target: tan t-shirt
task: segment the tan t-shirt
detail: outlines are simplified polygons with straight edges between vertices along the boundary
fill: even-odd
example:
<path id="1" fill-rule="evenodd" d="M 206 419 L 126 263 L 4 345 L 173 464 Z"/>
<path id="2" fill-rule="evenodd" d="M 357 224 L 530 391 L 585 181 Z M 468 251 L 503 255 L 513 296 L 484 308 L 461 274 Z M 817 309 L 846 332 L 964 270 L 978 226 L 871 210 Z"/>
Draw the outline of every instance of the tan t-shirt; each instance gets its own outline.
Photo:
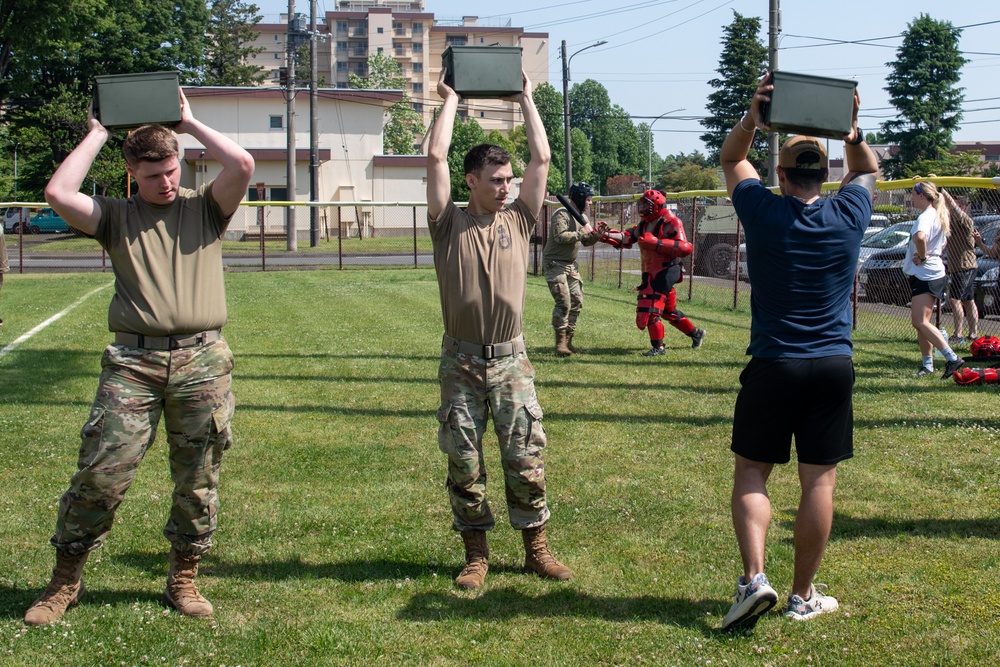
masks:
<path id="1" fill-rule="evenodd" d="M 227 319 L 223 274 L 221 237 L 229 223 L 212 197 L 209 182 L 196 191 L 180 187 L 176 200 L 168 206 L 151 205 L 136 195 L 126 200 L 95 196 L 103 213 L 94 237 L 109 254 L 116 278 L 115 291 L 109 309 L 109 330 L 116 332 L 129 332 L 155 336 L 185 334 L 221 328 Z"/>
<path id="2" fill-rule="evenodd" d="M 522 318 L 524 306 L 530 234 L 536 223 L 535 215 L 518 199 L 495 215 L 472 215 L 459 208 L 450 200 L 437 220 L 428 219 L 434 252 L 434 257 L 446 334 L 456 339 L 479 344 L 501 343 L 514 339 L 522 333 Z"/>

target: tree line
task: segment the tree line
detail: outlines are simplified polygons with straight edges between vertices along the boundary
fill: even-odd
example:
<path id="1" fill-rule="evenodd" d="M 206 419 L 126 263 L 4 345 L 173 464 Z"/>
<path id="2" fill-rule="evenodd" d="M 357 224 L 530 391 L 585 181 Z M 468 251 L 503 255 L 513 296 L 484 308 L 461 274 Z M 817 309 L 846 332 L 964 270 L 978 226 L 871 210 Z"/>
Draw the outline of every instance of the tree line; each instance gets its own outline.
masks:
<path id="1" fill-rule="evenodd" d="M 13 199 L 13 151 L 18 149 L 18 199 L 37 200 L 54 168 L 78 142 L 85 129 L 95 75 L 178 70 L 184 85 L 256 86 L 265 78 L 251 58 L 264 49 L 254 47 L 255 27 L 262 17 L 256 4 L 239 0 L 40 0 L 6 0 L 0 4 L 0 98 L 3 102 L 3 122 L 0 126 L 0 198 Z M 701 137 L 707 151 L 660 156 L 653 151 L 650 123 L 635 123 L 627 111 L 613 102 L 605 86 L 592 78 L 573 85 L 569 92 L 573 180 L 590 182 L 602 194 L 625 194 L 651 170 L 655 187 L 670 191 L 717 188 L 718 151 L 727 133 L 745 112 L 767 61 L 760 18 L 733 13 L 733 21 L 723 28 L 717 78 L 713 78 Z M 959 85 L 961 67 L 967 62 L 958 46 L 962 30 L 922 14 L 907 25 L 884 87 L 899 114 L 875 128 L 865 127 L 869 140 L 898 145 L 898 152 L 881 165 L 889 178 L 918 174 L 997 175 L 997 164 L 984 167 L 976 154 L 952 155 L 952 133 L 959 128 L 964 91 Z M 367 78 L 351 74 L 350 87 L 403 89 L 403 99 L 390 110 L 384 138 L 385 153 L 413 154 L 425 129 L 407 94 L 407 81 L 393 58 L 375 53 L 369 58 Z M 560 192 L 566 187 L 563 95 L 547 82 L 536 87 L 534 97 L 552 147 L 549 191 Z M 456 125 L 452 152 L 458 156 L 451 172 L 459 175 L 461 157 L 470 146 L 486 141 L 504 146 L 514 155 L 516 172 L 529 158 L 524 128 L 517 127 L 507 136 L 486 132 L 471 117 Z M 119 137 L 106 145 L 90 174 L 93 191 L 123 197 L 125 184 Z M 749 157 L 764 176 L 767 137 L 759 132 Z M 308 49 L 299 49 L 298 80 L 308 69 Z M 464 179 L 456 177 L 452 192 L 457 201 L 465 198 Z"/>

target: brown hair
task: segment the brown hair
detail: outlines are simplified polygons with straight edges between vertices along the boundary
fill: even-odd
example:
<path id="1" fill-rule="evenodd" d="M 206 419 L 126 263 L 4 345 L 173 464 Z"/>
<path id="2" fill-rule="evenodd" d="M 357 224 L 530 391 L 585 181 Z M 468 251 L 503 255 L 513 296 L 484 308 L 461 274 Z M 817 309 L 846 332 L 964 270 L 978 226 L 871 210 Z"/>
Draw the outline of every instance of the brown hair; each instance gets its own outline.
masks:
<path id="1" fill-rule="evenodd" d="M 489 144 L 480 144 L 470 149 L 465 157 L 463 166 L 465 174 L 477 174 L 484 167 L 488 165 L 499 166 L 505 165 L 511 162 L 511 157 L 509 153 L 501 147 Z"/>
<path id="2" fill-rule="evenodd" d="M 179 146 L 175 135 L 171 130 L 161 125 L 144 125 L 131 132 L 127 137 L 123 145 L 123 150 L 126 161 L 130 166 L 136 166 L 140 161 L 157 162 L 179 155 Z"/>

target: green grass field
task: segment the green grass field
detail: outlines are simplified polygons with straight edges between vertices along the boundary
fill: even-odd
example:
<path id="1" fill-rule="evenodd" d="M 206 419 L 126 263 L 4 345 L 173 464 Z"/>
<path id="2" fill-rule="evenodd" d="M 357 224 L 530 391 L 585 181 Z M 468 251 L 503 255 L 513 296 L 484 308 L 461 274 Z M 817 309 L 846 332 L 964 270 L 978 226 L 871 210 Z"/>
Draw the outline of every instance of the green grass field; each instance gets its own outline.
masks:
<path id="1" fill-rule="evenodd" d="M 996 389 L 910 377 L 918 356 L 913 338 L 857 336 L 856 457 L 841 466 L 831 542 L 818 577 L 841 602 L 840 612 L 797 624 L 772 611 L 746 636 L 717 632 L 741 568 L 729 514 L 731 417 L 748 335 L 749 315 L 701 300 L 680 305 L 709 335 L 698 352 L 677 331 L 667 331 L 667 356 L 640 358 L 649 341 L 634 326 L 634 298 L 631 292 L 590 284 L 576 341 L 588 354 L 561 360 L 551 352 L 550 297 L 542 278 L 529 277 L 525 329 L 550 442 L 546 454 L 553 549 L 576 574 L 570 582 L 551 582 L 521 572 L 521 538 L 508 525 L 497 473 L 489 491 L 500 524 L 490 536 L 491 568 L 483 591 L 459 592 L 451 584 L 462 563 L 461 539 L 450 530 L 444 459 L 436 444 L 437 362 L 442 329 L 435 278 L 429 270 L 236 273 L 227 276 L 230 323 L 224 331 L 237 356 L 235 443 L 222 467 L 220 530 L 198 582 L 217 610 L 212 621 L 183 618 L 159 606 L 169 545 L 161 536 L 171 494 L 163 434 L 150 451 L 105 548 L 93 554 L 85 572 L 88 593 L 57 625 L 40 629 L 23 626 L 23 613 L 47 582 L 53 560 L 50 538 L 59 500 L 75 467 L 79 434 L 96 386 L 112 280 L 109 274 L 8 275 L 0 303 L 0 349 L 74 303 L 76 307 L 0 356 L 0 665 L 277 665 L 993 665 L 1000 656 L 1000 492 Z M 781 596 L 788 595 L 792 565 L 791 530 L 799 493 L 794 466 L 777 469 L 770 485 L 775 517 L 769 533 L 768 574 Z M 494 435 L 487 436 L 488 466 L 499 473 Z"/>

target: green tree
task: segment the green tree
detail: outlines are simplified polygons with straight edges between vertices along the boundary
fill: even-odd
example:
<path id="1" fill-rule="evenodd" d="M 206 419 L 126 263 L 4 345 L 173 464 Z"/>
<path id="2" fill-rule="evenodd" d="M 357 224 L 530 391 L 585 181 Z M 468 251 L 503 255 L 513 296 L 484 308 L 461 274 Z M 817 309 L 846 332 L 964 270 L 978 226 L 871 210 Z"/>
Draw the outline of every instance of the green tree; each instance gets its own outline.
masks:
<path id="1" fill-rule="evenodd" d="M 886 63 L 890 70 L 885 89 L 889 94 L 891 103 L 899 112 L 898 116 L 881 124 L 887 142 L 899 144 L 899 152 L 892 158 L 882 162 L 882 168 L 889 177 L 894 178 L 905 172 L 906 165 L 922 160 L 934 160 L 952 147 L 952 134 L 959 126 L 964 89 L 957 86 L 960 79 L 960 69 L 968 61 L 962 56 L 959 46 L 960 30 L 947 21 L 939 21 L 923 13 L 909 25 L 894 60 Z"/>
<path id="2" fill-rule="evenodd" d="M 971 151 L 956 153 L 950 153 L 942 150 L 935 159 L 924 158 L 900 165 L 901 169 L 900 176 L 904 178 L 934 174 L 941 176 L 984 176 L 988 164 L 982 160 L 982 151 Z"/>
<path id="3" fill-rule="evenodd" d="M 656 187 L 668 192 L 677 192 L 691 190 L 716 189 L 720 186 L 717 170 L 715 166 L 709 164 L 707 157 L 699 151 L 694 151 L 689 155 L 681 153 L 664 157 L 662 170 L 655 179 Z"/>
<path id="4" fill-rule="evenodd" d="M 424 129 L 419 114 L 413 110 L 412 103 L 406 90 L 407 80 L 403 77 L 401 67 L 394 59 L 383 53 L 373 53 L 368 58 L 368 78 L 363 78 L 351 73 L 349 79 L 349 87 L 357 88 L 403 90 L 402 99 L 388 109 L 389 119 L 383 131 L 383 150 L 386 154 L 409 155 L 417 153 L 414 147 L 417 136 L 423 133 Z"/>
<path id="5" fill-rule="evenodd" d="M 468 201 L 470 193 L 465 180 L 464 165 L 464 157 L 472 147 L 480 144 L 487 143 L 485 132 L 475 119 L 469 118 L 463 120 L 456 118 L 448 157 L 451 185 L 451 194 L 454 201 Z"/>
<path id="6" fill-rule="evenodd" d="M 711 162 L 718 163 L 720 148 L 729 132 L 748 110 L 760 78 L 767 66 L 767 50 L 760 38 L 761 19 L 757 17 L 745 17 L 734 11 L 734 19 L 724 30 L 721 42 L 723 46 L 717 70 L 719 78 L 710 79 L 707 83 L 716 90 L 709 95 L 707 106 L 708 116 L 700 122 L 708 131 L 699 138 L 705 143 Z M 767 150 L 767 134 L 758 132 L 753 140 L 748 158 L 763 176 L 766 170 Z"/>
<path id="7" fill-rule="evenodd" d="M 590 141 L 580 128 L 572 128 L 570 133 L 571 147 L 572 173 L 574 182 L 586 182 L 592 184 L 598 190 L 598 183 L 593 171 L 593 156 Z M 565 177 L 558 181 L 558 190 L 551 191 L 560 191 L 565 188 Z"/>
<path id="8" fill-rule="evenodd" d="M 266 78 L 261 66 L 251 64 L 253 57 L 266 49 L 254 46 L 256 34 L 253 28 L 262 18 L 257 5 L 239 0 L 211 0 L 208 28 L 208 39 L 202 84 L 213 86 L 257 86 Z"/>
<path id="9" fill-rule="evenodd" d="M 575 84 L 570 90 L 570 113 L 571 127 L 582 131 L 589 141 L 592 153 L 594 180 L 604 184 L 608 178 L 622 173 L 619 152 L 619 137 L 615 130 L 620 128 L 620 108 L 616 109 L 611 103 L 609 94 L 603 85 L 591 78 L 579 84 Z M 579 181 L 576 172 L 575 163 L 573 181 Z"/>
<path id="10" fill-rule="evenodd" d="M 563 192 L 565 188 L 565 131 L 562 95 L 547 81 L 538 85 L 533 92 L 533 98 L 549 141 L 550 149 L 552 155 L 548 177 L 548 188 L 550 192 Z M 520 130 L 519 136 L 523 135 L 523 126 L 518 126 L 511 133 L 511 138 L 515 139 L 515 133 Z M 571 156 L 573 163 L 574 180 L 579 180 L 576 176 L 576 169 L 575 157 Z M 527 142 L 525 136 L 524 147 L 522 151 L 526 151 Z M 576 141 L 571 136 L 571 148 L 575 150 L 572 144 Z M 522 154 L 522 160 L 528 156 Z"/>
<path id="11" fill-rule="evenodd" d="M 19 195 L 22 200 L 40 200 L 44 187 L 58 163 L 77 145 L 86 127 L 86 114 L 93 92 L 93 76 L 104 74 L 117 74 L 175 69 L 181 72 L 182 83 L 197 79 L 204 60 L 209 12 L 205 0 L 174 0 L 168 4 L 157 0 L 80 0 L 69 2 L 14 2 L 0 2 L 0 28 L 4 46 L 0 46 L 3 75 L 1 86 L 9 137 L 20 144 L 18 182 Z M 95 163 L 95 172 L 112 168 L 122 139 L 116 135 Z M 39 3 L 53 11 L 42 14 L 52 27 L 39 26 L 30 15 L 37 14 Z M 124 171 L 114 187 L 124 190 Z M 21 31 L 31 30 L 26 42 Z M 15 10 L 5 14 L 12 4 Z"/>

